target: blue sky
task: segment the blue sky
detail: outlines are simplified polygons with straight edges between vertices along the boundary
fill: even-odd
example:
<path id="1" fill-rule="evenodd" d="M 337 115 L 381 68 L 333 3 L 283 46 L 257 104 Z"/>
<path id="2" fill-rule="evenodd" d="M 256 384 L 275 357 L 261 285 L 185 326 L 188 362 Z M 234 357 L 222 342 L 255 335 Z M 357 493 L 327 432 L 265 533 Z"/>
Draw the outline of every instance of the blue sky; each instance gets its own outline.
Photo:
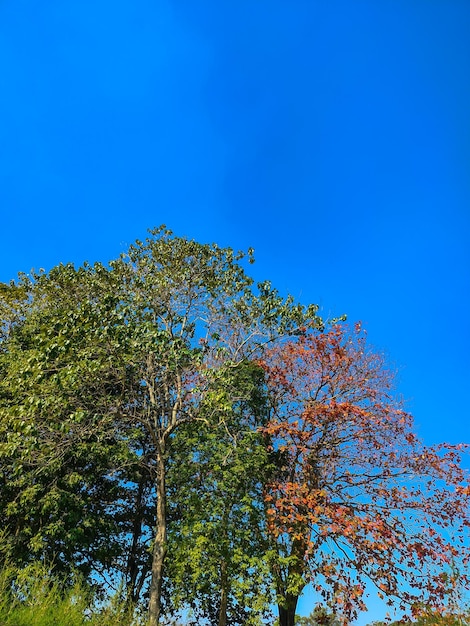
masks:
<path id="1" fill-rule="evenodd" d="M 243 249 L 255 247 L 257 262 L 251 269 L 255 279 L 267 279 L 304 302 L 319 302 L 326 317 L 347 313 L 350 321 L 363 320 L 372 343 L 385 351 L 398 370 L 399 387 L 416 419 L 419 433 L 427 443 L 470 441 L 470 423 L 467 396 L 470 385 L 470 176 L 470 3 L 466 0 L 256 0 L 132 0 L 48 0 L 3 0 L 0 5 L 0 280 L 7 281 L 23 271 L 69 261 L 109 261 L 152 227 L 165 222 L 177 234 Z M 380 616 L 381 608 L 373 604 L 361 623 Z"/>

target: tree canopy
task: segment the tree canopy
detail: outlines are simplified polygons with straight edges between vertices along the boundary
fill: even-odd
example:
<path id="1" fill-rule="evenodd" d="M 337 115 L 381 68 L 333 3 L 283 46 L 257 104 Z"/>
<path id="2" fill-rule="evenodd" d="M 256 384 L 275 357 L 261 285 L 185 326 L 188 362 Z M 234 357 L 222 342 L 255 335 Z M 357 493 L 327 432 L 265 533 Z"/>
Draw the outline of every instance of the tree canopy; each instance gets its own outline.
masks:
<path id="1" fill-rule="evenodd" d="M 411 418 L 396 401 L 390 372 L 381 356 L 369 349 L 360 327 L 350 331 L 343 323 L 322 321 L 315 305 L 303 306 L 279 294 L 269 281 L 254 284 L 244 266 L 253 261 L 251 250 L 246 254 L 177 237 L 162 226 L 109 264 L 61 265 L 0 285 L 0 515 L 3 531 L 0 559 L 23 566 L 36 560 L 51 562 L 67 576 L 80 569 L 96 586 L 121 589 L 127 603 L 146 603 L 151 626 L 168 616 L 191 610 L 196 623 L 260 625 L 277 602 L 281 626 L 293 626 L 298 595 L 310 581 L 339 615 L 350 617 L 363 606 L 364 581 L 372 579 L 379 593 L 414 610 L 424 601 L 440 606 L 449 590 L 448 567 L 458 568 L 458 584 L 469 584 L 463 569 L 468 565 L 468 479 L 458 461 L 464 446 L 425 447 L 416 437 Z"/>
<path id="2" fill-rule="evenodd" d="M 345 325 L 337 325 L 325 332 L 309 334 L 267 350 L 262 364 L 266 372 L 272 415 L 263 430 L 278 458 L 278 470 L 264 490 L 269 531 L 279 554 L 275 567 L 278 593 L 284 600 L 287 624 L 293 623 L 297 599 L 306 582 L 311 582 L 322 597 L 349 619 L 366 608 L 363 598 L 367 581 L 372 581 L 380 597 L 404 610 L 418 613 L 424 601 L 438 607 L 449 593 L 449 577 L 444 571 L 457 567 L 459 582 L 468 586 L 469 555 L 468 532 L 470 526 L 468 474 L 460 467 L 460 455 L 465 445 L 425 447 L 414 433 L 412 417 L 403 410 L 393 393 L 393 377 L 382 356 L 368 348 L 364 331 L 358 323 L 352 332 Z"/>

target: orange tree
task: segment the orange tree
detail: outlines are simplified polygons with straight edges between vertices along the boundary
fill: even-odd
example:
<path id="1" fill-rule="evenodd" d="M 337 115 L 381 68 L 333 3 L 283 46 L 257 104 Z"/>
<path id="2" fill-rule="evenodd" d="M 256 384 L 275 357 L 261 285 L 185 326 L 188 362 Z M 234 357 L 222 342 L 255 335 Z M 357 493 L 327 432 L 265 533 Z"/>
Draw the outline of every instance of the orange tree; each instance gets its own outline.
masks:
<path id="1" fill-rule="evenodd" d="M 405 610 L 417 611 L 424 601 L 430 606 L 441 606 L 449 592 L 447 571 L 456 567 L 460 572 L 458 584 L 468 586 L 468 576 L 464 573 L 469 557 L 469 548 L 464 539 L 469 526 L 469 498 L 468 476 L 460 466 L 461 445 L 424 446 L 414 433 L 412 417 L 402 409 L 392 392 L 393 375 L 385 365 L 383 357 L 368 348 L 364 332 L 358 324 L 351 333 L 344 325 L 335 325 L 327 332 L 306 334 L 270 350 L 262 362 L 271 399 L 270 420 L 262 432 L 278 468 L 264 491 L 269 533 L 275 550 L 272 566 L 279 606 L 280 626 L 294 625 L 297 598 L 308 582 L 348 620 L 365 608 L 363 597 L 367 581 L 372 581 L 381 597 Z"/>

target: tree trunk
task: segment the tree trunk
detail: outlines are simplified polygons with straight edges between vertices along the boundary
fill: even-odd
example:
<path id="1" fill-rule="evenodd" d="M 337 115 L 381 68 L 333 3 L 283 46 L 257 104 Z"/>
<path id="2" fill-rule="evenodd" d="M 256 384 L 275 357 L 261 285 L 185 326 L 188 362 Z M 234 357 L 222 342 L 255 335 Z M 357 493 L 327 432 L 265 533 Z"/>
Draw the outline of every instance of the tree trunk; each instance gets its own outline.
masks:
<path id="1" fill-rule="evenodd" d="M 295 616 L 298 599 L 298 595 L 292 595 L 288 594 L 284 597 L 285 605 L 278 605 L 279 617 L 279 626 L 294 626 L 295 622 Z"/>
<path id="2" fill-rule="evenodd" d="M 160 618 L 161 608 L 161 595 L 162 587 L 164 562 L 167 550 L 167 528 L 165 474 L 165 463 L 163 453 L 157 454 L 156 473 L 157 506 L 156 519 L 156 533 L 153 551 L 152 566 L 148 613 L 149 619 L 148 626 L 158 626 Z"/>
<path id="3" fill-rule="evenodd" d="M 227 564 L 224 558 L 221 563 L 221 587 L 220 604 L 218 626 L 226 626 L 227 622 L 228 591 L 228 583 L 227 568 Z"/>
<path id="4" fill-rule="evenodd" d="M 138 599 L 139 593 L 137 586 L 137 579 L 139 571 L 139 566 L 137 556 L 139 542 L 142 532 L 142 502 L 144 487 L 144 476 L 141 474 L 139 478 L 138 489 L 136 496 L 136 500 L 134 508 L 135 513 L 134 516 L 132 536 L 132 543 L 127 565 L 127 596 L 132 603 L 136 603 Z"/>

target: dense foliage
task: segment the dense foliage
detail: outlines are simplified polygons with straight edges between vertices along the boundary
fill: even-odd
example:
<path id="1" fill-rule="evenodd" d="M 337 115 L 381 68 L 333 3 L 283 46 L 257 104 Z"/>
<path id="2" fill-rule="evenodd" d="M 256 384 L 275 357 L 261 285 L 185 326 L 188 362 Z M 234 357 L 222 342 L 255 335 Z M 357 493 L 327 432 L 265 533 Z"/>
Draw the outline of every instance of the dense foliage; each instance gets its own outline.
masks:
<path id="1" fill-rule="evenodd" d="M 272 619 L 271 609 L 278 604 L 280 626 L 294 626 L 297 597 L 311 581 L 340 618 L 350 618 L 363 604 L 364 582 L 372 579 L 381 594 L 417 613 L 423 601 L 437 607 L 445 604 L 455 585 L 468 585 L 464 569 L 468 564 L 468 479 L 458 463 L 463 446 L 424 448 L 413 433 L 412 420 L 398 405 L 392 391 L 392 378 L 382 358 L 368 349 L 362 332 L 334 322 L 325 327 L 314 305 L 304 307 L 280 296 L 268 281 L 255 285 L 244 269 L 244 254 L 180 238 L 161 227 L 109 264 L 63 265 L 0 285 L 0 482 L 0 561 L 20 572 L 38 562 L 54 564 L 54 571 L 72 586 L 78 572 L 97 591 L 115 593 L 126 607 L 145 606 L 150 626 L 183 614 L 187 624 L 256 625 Z"/>

